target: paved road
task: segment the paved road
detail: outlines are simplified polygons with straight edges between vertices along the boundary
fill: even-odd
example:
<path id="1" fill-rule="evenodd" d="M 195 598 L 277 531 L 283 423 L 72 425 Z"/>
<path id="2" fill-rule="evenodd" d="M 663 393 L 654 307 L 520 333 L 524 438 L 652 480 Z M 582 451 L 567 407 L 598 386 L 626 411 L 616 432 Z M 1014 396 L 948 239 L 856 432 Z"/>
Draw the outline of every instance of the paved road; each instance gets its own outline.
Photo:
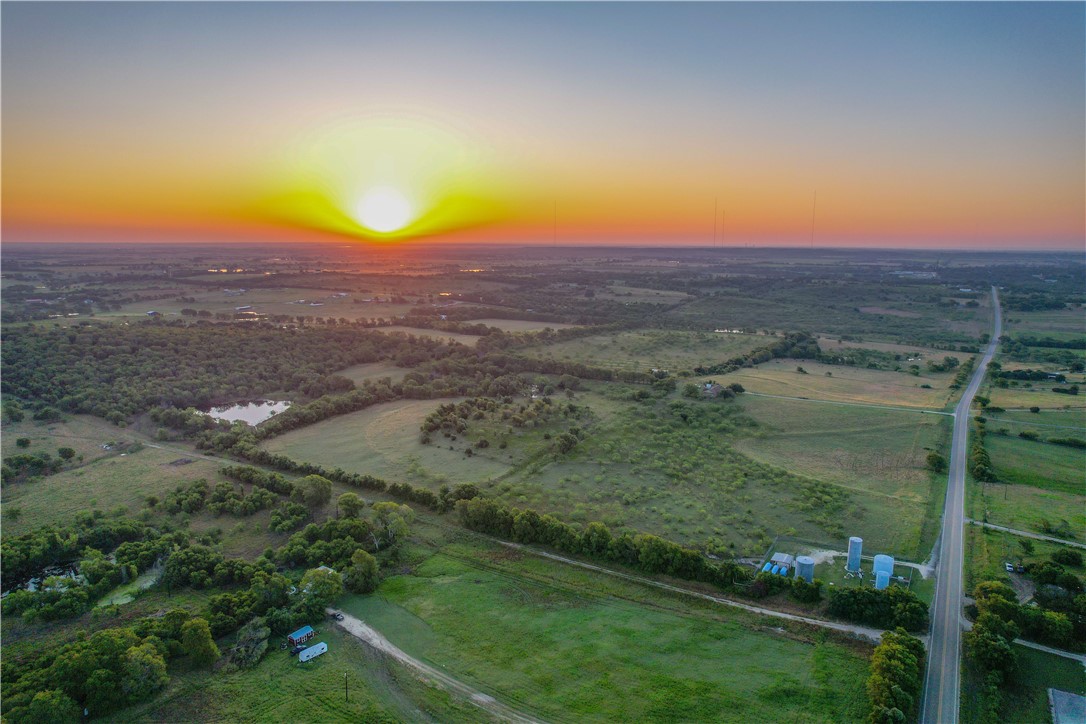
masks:
<path id="1" fill-rule="evenodd" d="M 1001 314 L 997 290 L 992 287 L 993 329 L 990 342 L 955 410 L 949 476 L 938 556 L 935 561 L 937 581 L 931 616 L 928 665 L 926 674 L 920 720 L 922 724 L 957 724 L 960 698 L 960 664 L 962 625 L 964 508 L 965 476 L 968 453 L 968 434 L 971 404 L 997 347 L 1001 331 Z"/>
<path id="2" fill-rule="evenodd" d="M 1040 534 L 1019 530 L 966 518 L 966 522 L 976 525 L 991 529 L 1005 532 L 1024 537 L 1056 543 L 1062 545 L 1086 549 L 1086 544 Z"/>
<path id="3" fill-rule="evenodd" d="M 534 724 L 538 721 L 496 700 L 492 697 L 470 687 L 444 672 L 411 656 L 391 643 L 379 632 L 356 617 L 341 612 L 345 619 L 336 624 L 355 637 L 384 654 L 419 672 L 426 678 L 468 699 L 472 703 L 504 721 L 516 722 L 518 724 Z M 334 609 L 326 609 L 329 614 L 333 613 Z"/>

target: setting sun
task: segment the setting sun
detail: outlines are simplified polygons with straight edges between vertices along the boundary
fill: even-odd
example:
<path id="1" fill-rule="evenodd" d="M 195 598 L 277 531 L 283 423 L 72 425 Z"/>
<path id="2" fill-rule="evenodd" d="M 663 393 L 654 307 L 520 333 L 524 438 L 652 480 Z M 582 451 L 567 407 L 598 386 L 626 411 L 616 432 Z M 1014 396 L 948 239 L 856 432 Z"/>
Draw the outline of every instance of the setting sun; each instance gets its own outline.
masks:
<path id="1" fill-rule="evenodd" d="M 412 209 L 408 200 L 398 191 L 389 187 L 378 187 L 368 190 L 356 206 L 355 213 L 357 221 L 367 229 L 381 233 L 388 233 L 397 231 L 403 228 L 411 221 Z"/>

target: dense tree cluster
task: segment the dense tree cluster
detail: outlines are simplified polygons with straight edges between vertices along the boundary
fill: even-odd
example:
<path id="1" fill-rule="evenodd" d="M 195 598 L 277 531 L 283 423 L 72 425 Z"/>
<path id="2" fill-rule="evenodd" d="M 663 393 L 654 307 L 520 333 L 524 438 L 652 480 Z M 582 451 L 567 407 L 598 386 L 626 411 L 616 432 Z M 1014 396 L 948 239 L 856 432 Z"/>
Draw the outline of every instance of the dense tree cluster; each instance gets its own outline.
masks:
<path id="1" fill-rule="evenodd" d="M 871 660 L 871 673 L 867 681 L 867 689 L 872 706 L 868 721 L 872 724 L 894 724 L 905 721 L 911 721 L 917 710 L 923 685 L 925 654 L 924 645 L 920 640 L 908 635 L 904 629 L 899 628 L 883 634 L 880 644 L 876 647 Z"/>
<path id="2" fill-rule="evenodd" d="M 37 407 L 54 406 L 64 411 L 92 413 L 118 423 L 154 407 L 197 408 L 261 396 L 276 390 L 311 398 L 349 390 L 354 384 L 332 373 L 359 363 L 410 357 L 414 365 L 446 353 L 450 348 L 437 340 L 346 329 L 281 329 L 268 325 L 222 326 L 206 323 L 145 321 L 131 326 L 106 325 L 71 328 L 30 326 L 4 329 L 2 337 L 5 350 L 5 372 L 0 389 Z"/>
<path id="3" fill-rule="evenodd" d="M 724 362 L 709 366 L 699 366 L 694 369 L 695 374 L 699 375 L 718 374 L 725 374 L 747 366 L 751 366 L 779 358 L 817 359 L 821 354 L 817 339 L 810 334 L 803 332 L 795 332 L 787 334 L 770 344 Z"/>
<path id="4" fill-rule="evenodd" d="M 928 625 L 928 606 L 909 590 L 896 585 L 891 585 L 879 591 L 871 587 L 835 587 L 829 596 L 828 613 L 833 616 L 857 623 L 889 629 L 900 627 L 908 631 L 924 631 Z"/>

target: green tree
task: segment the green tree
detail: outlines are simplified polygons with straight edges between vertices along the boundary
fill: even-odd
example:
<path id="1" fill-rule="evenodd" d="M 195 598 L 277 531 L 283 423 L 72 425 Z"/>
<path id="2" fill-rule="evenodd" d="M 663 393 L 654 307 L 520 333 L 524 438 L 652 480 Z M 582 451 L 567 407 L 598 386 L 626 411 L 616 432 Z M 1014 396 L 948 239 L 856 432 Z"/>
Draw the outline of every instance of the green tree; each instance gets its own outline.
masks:
<path id="1" fill-rule="evenodd" d="M 683 386 L 682 395 L 687 398 L 695 399 L 699 397 L 700 393 L 700 388 L 695 383 L 687 383 Z"/>
<path id="2" fill-rule="evenodd" d="M 146 643 L 129 648 L 124 655 L 122 668 L 121 689 L 129 702 L 145 699 L 165 685 L 168 680 L 165 660 L 152 643 Z"/>
<path id="3" fill-rule="evenodd" d="M 947 460 L 943 455 L 933 451 L 928 454 L 926 459 L 927 467 L 934 472 L 940 473 L 946 471 L 948 466 Z"/>
<path id="4" fill-rule="evenodd" d="M 291 496 L 295 502 L 302 503 L 311 511 L 315 510 L 326 504 L 331 499 L 332 484 L 330 480 L 319 475 L 308 475 L 297 484 Z"/>
<path id="5" fill-rule="evenodd" d="M 79 720 L 81 712 L 76 702 L 59 689 L 37 691 L 23 715 L 17 720 L 35 724 L 66 724 L 70 722 Z"/>
<path id="6" fill-rule="evenodd" d="M 352 492 L 348 492 L 340 495 L 337 501 L 337 507 L 343 516 L 349 518 L 357 518 L 365 506 L 365 501 L 356 494 Z"/>
<path id="7" fill-rule="evenodd" d="M 1030 539 L 1021 538 L 1018 542 L 1020 548 L 1021 548 L 1023 555 L 1029 556 L 1034 554 L 1035 548 L 1034 544 Z"/>
<path id="8" fill-rule="evenodd" d="M 208 667 L 218 659 L 221 654 L 212 636 L 208 622 L 204 619 L 199 617 L 190 619 L 181 628 L 182 640 L 182 646 L 197 667 L 204 668 Z"/>
<path id="9" fill-rule="evenodd" d="M 310 613 L 319 612 L 343 594 L 344 590 L 343 577 L 335 571 L 325 568 L 316 568 L 307 571 L 301 580 L 300 585 L 306 608 Z"/>
<path id="10" fill-rule="evenodd" d="M 347 589 L 355 593 L 366 594 L 371 593 L 376 589 L 379 582 L 379 571 L 376 559 L 364 549 L 360 548 L 351 555 L 351 566 L 346 570 L 345 582 Z"/>
<path id="11" fill-rule="evenodd" d="M 408 534 L 409 528 L 409 523 L 413 520 L 414 512 L 409 506 L 390 502 L 378 502 L 373 505 L 375 527 L 371 535 L 377 549 L 383 544 L 389 546 L 394 546 Z"/>
<path id="12" fill-rule="evenodd" d="M 22 438 L 17 438 L 16 443 L 17 447 L 22 448 L 28 448 L 31 443 L 31 439 L 24 437 L 20 437 Z"/>
<path id="13" fill-rule="evenodd" d="M 69 447 L 60 447 L 57 452 L 60 458 L 66 461 L 71 460 L 75 456 L 76 452 L 73 448 Z"/>

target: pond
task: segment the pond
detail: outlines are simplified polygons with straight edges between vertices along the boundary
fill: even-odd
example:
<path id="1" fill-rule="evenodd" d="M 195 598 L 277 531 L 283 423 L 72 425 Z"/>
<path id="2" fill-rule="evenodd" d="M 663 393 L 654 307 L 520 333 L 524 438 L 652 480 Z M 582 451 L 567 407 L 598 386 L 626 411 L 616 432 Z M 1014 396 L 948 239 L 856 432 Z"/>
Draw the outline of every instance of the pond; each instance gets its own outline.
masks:
<path id="1" fill-rule="evenodd" d="M 276 401 L 262 400 L 264 401 L 242 402 L 231 405 L 212 408 L 206 412 L 214 418 L 231 422 L 241 421 L 254 426 L 291 407 L 291 401 Z"/>

